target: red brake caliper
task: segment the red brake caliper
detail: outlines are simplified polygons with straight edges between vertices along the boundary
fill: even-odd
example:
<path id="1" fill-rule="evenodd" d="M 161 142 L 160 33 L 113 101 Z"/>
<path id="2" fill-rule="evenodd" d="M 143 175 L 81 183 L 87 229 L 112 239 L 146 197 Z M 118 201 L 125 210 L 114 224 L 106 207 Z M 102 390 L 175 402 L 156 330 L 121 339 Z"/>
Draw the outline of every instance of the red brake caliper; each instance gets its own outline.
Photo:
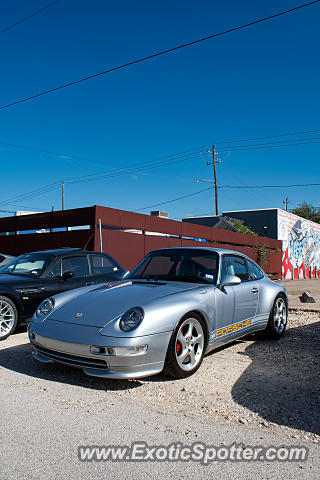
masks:
<path id="1" fill-rule="evenodd" d="M 179 353 L 181 349 L 181 345 L 180 342 L 177 342 L 176 347 L 176 351 L 177 355 Z M 183 336 L 183 331 L 181 328 L 181 333 Z"/>

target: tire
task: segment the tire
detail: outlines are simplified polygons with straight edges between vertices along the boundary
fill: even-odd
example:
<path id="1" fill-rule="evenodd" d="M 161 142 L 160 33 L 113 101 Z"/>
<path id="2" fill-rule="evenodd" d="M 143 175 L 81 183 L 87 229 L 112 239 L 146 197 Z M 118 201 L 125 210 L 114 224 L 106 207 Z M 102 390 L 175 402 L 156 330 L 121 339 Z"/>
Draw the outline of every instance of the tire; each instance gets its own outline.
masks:
<path id="1" fill-rule="evenodd" d="M 12 300 L 4 296 L 0 296 L 0 341 L 4 340 L 12 334 L 16 328 L 18 321 L 18 312 L 16 307 Z"/>
<path id="2" fill-rule="evenodd" d="M 190 376 L 198 370 L 202 362 L 206 345 L 206 331 L 203 320 L 197 313 L 191 313 L 184 316 L 178 324 L 172 335 L 169 343 L 163 373 L 168 376 L 178 378 L 185 378 Z"/>
<path id="3" fill-rule="evenodd" d="M 266 329 L 262 333 L 265 338 L 274 339 L 280 338 L 284 333 L 286 329 L 287 323 L 288 313 L 287 302 L 285 298 L 281 293 L 275 299 L 272 308 L 270 312 L 268 323 Z"/>

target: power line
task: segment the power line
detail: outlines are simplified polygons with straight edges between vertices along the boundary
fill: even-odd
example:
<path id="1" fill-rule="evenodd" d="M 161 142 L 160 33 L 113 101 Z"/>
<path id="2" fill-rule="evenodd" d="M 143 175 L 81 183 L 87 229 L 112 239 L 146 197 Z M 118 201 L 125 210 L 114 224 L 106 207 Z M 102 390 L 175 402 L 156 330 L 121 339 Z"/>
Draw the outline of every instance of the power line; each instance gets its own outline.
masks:
<path id="1" fill-rule="evenodd" d="M 55 5 L 61 1 L 62 0 L 56 0 L 35 11 L 19 20 L 12 24 L 0 30 L 0 34 L 2 34 L 13 28 L 18 25 L 26 21 L 32 17 Z"/>
<path id="2" fill-rule="evenodd" d="M 233 149 L 252 147 L 256 146 L 273 145 L 280 144 L 295 143 L 300 141 L 319 140 L 320 140 L 320 137 L 308 137 L 310 138 L 306 138 L 289 140 L 276 141 L 263 143 L 250 144 L 246 145 L 241 145 L 231 146 L 230 148 L 224 147 L 222 147 L 221 152 L 225 149 L 229 151 Z"/>
<path id="3" fill-rule="evenodd" d="M 110 163 L 100 161 L 83 156 L 49 150 L 43 149 L 39 147 L 28 146 L 19 144 L 0 141 L 0 145 L 3 145 L 15 148 L 28 150 L 51 155 L 56 156 L 62 159 L 73 159 L 86 161 L 103 165 L 107 165 Z M 199 150 L 199 153 L 204 152 L 203 148 L 208 147 L 210 144 L 202 146 L 180 152 L 164 156 L 159 157 L 153 160 L 149 161 L 150 163 L 156 160 L 160 160 L 178 156 L 182 155 L 186 153 L 191 153 Z M 146 161 L 141 163 L 147 163 Z"/>
<path id="4" fill-rule="evenodd" d="M 143 210 L 148 209 L 166 204 L 175 202 L 189 197 L 197 195 L 206 191 L 212 190 L 213 187 L 208 187 L 210 188 L 203 189 L 196 192 L 173 199 L 163 202 L 151 205 L 135 210 L 134 211 L 134 212 L 138 212 Z"/>
<path id="5" fill-rule="evenodd" d="M 320 183 L 311 183 L 307 184 L 301 184 L 279 185 L 263 185 L 249 186 L 245 186 L 223 185 L 217 187 L 220 189 L 228 188 L 235 189 L 252 189 L 275 188 L 287 188 L 320 186 Z M 181 200 L 187 198 L 194 196 L 213 189 L 213 186 L 208 188 L 200 190 L 196 192 L 172 199 L 138 209 L 134 210 L 136 213 L 143 210 L 152 208 Z M 62 185 L 59 185 L 59 189 L 60 187 Z"/>
<path id="6" fill-rule="evenodd" d="M 175 159 L 159 162 L 146 162 L 148 165 L 139 167 L 139 166 L 132 168 L 130 166 L 124 167 L 115 171 L 114 170 L 110 170 L 106 172 L 98 174 L 87 175 L 79 177 L 74 177 L 66 180 L 66 183 L 70 184 L 87 183 L 93 181 L 116 177 L 135 173 L 165 166 L 183 162 L 194 159 L 199 158 L 198 154 L 188 156 L 184 157 L 179 157 Z"/>
<path id="7" fill-rule="evenodd" d="M 218 186 L 218 188 L 248 189 L 265 188 L 284 188 L 299 187 L 316 186 L 320 186 L 320 183 L 314 183 L 310 184 L 306 184 L 284 185 L 272 185 L 250 186 L 232 186 L 228 185 Z M 159 203 L 151 205 L 139 209 L 133 210 L 136 212 L 152 208 L 181 200 L 190 197 L 194 196 L 213 189 L 213 186 L 208 188 L 200 190 L 196 192 L 186 195 L 169 200 Z"/>
<path id="8" fill-rule="evenodd" d="M 73 177 L 66 180 L 66 184 L 70 185 L 75 184 L 88 183 L 94 181 L 126 175 L 161 167 L 194 159 L 199 157 L 200 151 L 199 153 L 183 157 L 182 156 L 170 159 L 166 161 L 162 161 L 154 162 L 156 161 L 142 162 L 133 166 L 128 166 L 117 169 L 113 169 L 106 172 L 78 177 Z M 17 201 L 23 201 L 57 189 L 61 187 L 60 182 L 55 183 L 44 187 L 40 189 L 0 202 L 0 205 L 7 205 Z M 229 186 L 221 186 L 218 188 L 270 188 L 273 186 L 263 187 L 255 187 L 247 186 L 243 187 Z M 309 143 L 320 143 L 320 142 L 302 142 L 302 144 Z M 290 146 L 290 144 L 286 145 L 274 145 L 277 146 Z M 299 144 L 291 144 L 295 146 Z M 146 165 L 144 166 L 138 166 L 140 165 Z M 314 184 L 310 184 L 311 187 Z M 263 148 L 268 148 L 264 146 Z"/>
<path id="9" fill-rule="evenodd" d="M 97 180 L 116 177 L 124 175 L 131 174 L 142 171 L 148 170 L 175 163 L 182 162 L 193 159 L 198 157 L 196 156 L 190 156 L 188 157 L 180 157 L 176 159 L 168 161 L 154 163 L 150 166 L 150 161 L 147 166 L 138 168 L 132 168 L 124 167 L 120 169 L 109 170 L 109 171 L 99 175 L 99 174 L 88 175 L 80 177 L 74 177 L 66 180 L 65 183 L 69 185 L 75 184 L 86 183 Z M 0 202 L 0 205 L 6 205 L 11 204 L 14 202 L 21 201 L 32 198 L 57 189 L 61 188 L 61 182 L 57 182 L 52 184 L 45 186 L 40 189 L 35 190 Z M 126 168 L 128 170 L 123 171 Z"/>
<path id="10" fill-rule="evenodd" d="M 83 183 L 126 175 L 161 167 L 198 158 L 205 151 L 199 149 L 203 147 L 198 147 L 198 149 L 190 149 L 183 152 L 173 154 L 156 159 L 129 165 L 123 167 L 117 168 L 94 174 L 75 177 L 71 177 L 65 181 L 68 185 Z M 0 202 L 0 205 L 12 204 L 13 202 L 22 201 L 41 195 L 60 188 L 60 182 L 48 185 L 24 194 Z M 272 148 L 282 146 L 292 146 L 310 143 L 320 143 L 317 141 L 305 141 L 299 142 L 289 142 L 284 145 L 280 142 L 263 144 L 245 145 L 240 147 L 236 146 L 225 150 L 223 149 L 219 151 L 229 151 L 256 148 Z M 272 138 L 280 136 L 304 134 L 308 132 L 315 132 L 320 130 L 299 132 L 276 135 L 263 138 Z M 54 152 L 40 149 L 35 150 L 56 155 L 66 155 L 59 152 Z M 34 147 L 19 146 L 22 148 L 35 149 Z M 7 145 L 16 146 L 16 144 L 9 144 L 6 142 L 0 142 Z M 79 157 L 77 158 L 85 159 L 86 157 Z M 184 154 L 190 152 L 188 156 Z"/>
<path id="11" fill-rule="evenodd" d="M 320 131 L 320 129 L 316 129 L 312 130 L 294 132 L 289 132 L 281 134 L 273 135 L 268 136 L 251 138 L 235 140 L 226 140 L 219 142 L 215 142 L 216 145 L 226 144 L 233 143 L 247 142 L 250 141 L 261 140 L 273 138 L 278 138 L 286 136 L 305 135 L 303 134 L 315 133 Z"/>
<path id="12" fill-rule="evenodd" d="M 0 145 L 3 145 L 11 147 L 33 151 L 59 157 L 61 159 L 73 159 L 85 161 L 96 164 L 101 165 L 110 165 L 110 162 L 104 162 L 93 159 L 86 157 L 72 154 L 53 151 L 44 149 L 37 147 L 23 145 L 1 141 L 0 140 Z M 195 148 L 176 153 L 164 156 L 151 160 L 143 162 L 139 162 L 128 166 L 120 167 L 116 169 L 108 170 L 108 172 L 123 169 L 137 165 L 152 163 L 157 161 L 179 157 L 186 153 L 194 154 L 199 153 L 197 154 L 205 153 L 205 149 L 204 151 L 201 146 Z M 88 177 L 88 175 L 84 175 L 83 178 Z M 79 178 L 78 176 L 74 178 Z"/>
<path id="13" fill-rule="evenodd" d="M 320 186 L 320 183 L 311 183 L 307 184 L 301 184 L 281 185 L 269 185 L 249 186 L 243 186 L 223 185 L 222 185 L 217 188 L 223 188 L 242 189 L 256 189 L 261 188 L 259 189 L 266 188 L 286 188 L 303 187 L 316 186 Z"/>
<path id="14" fill-rule="evenodd" d="M 269 148 L 288 147 L 297 145 L 314 144 L 320 143 L 320 140 L 312 141 L 308 141 L 310 139 L 302 139 L 307 141 L 296 142 L 278 142 L 263 144 L 257 144 L 254 146 L 247 145 L 235 147 L 219 149 L 219 153 L 221 152 L 225 152 L 240 151 L 247 150 L 262 149 Z"/>
<path id="15" fill-rule="evenodd" d="M 67 178 L 66 183 L 70 184 L 87 183 L 92 181 L 115 177 L 129 174 L 169 165 L 198 158 L 200 154 L 206 152 L 203 150 L 199 150 L 198 152 L 190 153 L 189 155 L 175 154 L 165 157 L 160 157 L 157 159 L 150 161 L 141 162 L 109 170 L 103 172 L 75 177 Z M 256 144 L 258 146 L 252 146 L 245 147 L 242 149 L 261 148 L 268 148 L 282 146 L 290 146 L 313 143 L 320 143 L 320 140 L 318 141 L 287 143 L 286 145 Z M 233 150 L 240 150 L 240 148 L 236 148 Z M 225 151 L 233 151 L 232 149 Z M 281 143 L 280 141 L 275 143 Z M 225 150 L 219 150 L 223 152 Z"/>
<path id="16" fill-rule="evenodd" d="M 61 187 L 61 185 L 58 181 L 54 184 L 48 185 L 36 190 L 20 195 L 13 197 L 10 198 L 1 202 L 0 203 L 1 206 L 8 205 L 28 199 L 44 194 L 59 188 Z"/>
<path id="17" fill-rule="evenodd" d="M 256 24 L 264 22 L 284 15 L 317 3 L 319 3 L 320 0 L 314 0 L 299 6 L 267 16 L 239 26 L 233 27 L 218 33 L 203 37 L 194 41 L 188 42 L 153 54 L 113 67 L 109 68 L 103 71 L 83 77 L 81 79 L 64 84 L 16 101 L 0 106 L 0 109 L 8 108 L 21 103 L 29 101 L 44 95 L 58 91 L 63 89 L 89 80 L 112 72 L 118 70 L 158 57 L 162 55 L 168 54 L 186 47 L 194 45 L 207 40 L 211 39 L 242 29 L 247 28 Z"/>
<path id="18" fill-rule="evenodd" d="M 244 182 L 242 180 L 235 172 L 223 162 L 221 162 L 222 167 L 228 170 L 235 179 L 245 187 L 248 185 Z M 253 196 L 261 198 L 261 195 L 257 193 L 250 190 L 247 191 Z M 268 202 L 271 200 L 267 199 Z M 266 199 L 266 197 L 263 198 Z"/>
<path id="19" fill-rule="evenodd" d="M 0 145 L 4 145 L 10 147 L 37 152 L 59 157 L 61 159 L 72 159 L 86 161 L 97 164 L 102 165 L 108 165 L 108 163 L 107 162 L 103 162 L 96 160 L 91 159 L 87 157 L 66 153 L 58 152 L 50 150 L 42 149 L 38 147 L 29 146 L 12 143 L 1 141 L 0 140 Z"/>
<path id="20" fill-rule="evenodd" d="M 122 167 L 118 169 L 114 169 L 104 172 L 76 177 L 71 178 L 66 180 L 67 184 L 87 183 L 92 181 L 115 177 L 129 174 L 161 167 L 194 159 L 199 158 L 199 156 L 204 150 L 185 156 L 178 156 L 171 158 L 167 160 L 159 161 L 148 161 Z M 266 146 L 262 144 L 261 147 L 253 147 L 243 148 L 248 150 L 254 148 L 269 148 L 291 146 L 314 143 L 320 143 L 320 139 L 319 141 L 315 141 L 294 143 L 288 143 L 285 145 L 270 145 Z M 236 150 L 241 150 L 239 149 L 233 149 Z"/>
<path id="21" fill-rule="evenodd" d="M 291 132 L 275 135 L 243 139 L 214 142 L 197 147 L 173 154 L 159 157 L 153 160 L 149 161 L 151 163 L 158 160 L 168 159 L 190 153 L 204 153 L 206 147 L 211 147 L 213 143 L 217 145 L 222 145 L 220 151 L 231 151 L 231 148 L 237 148 L 233 147 L 227 148 L 223 145 L 230 143 L 237 143 L 244 142 L 267 139 L 283 137 L 287 136 L 304 135 L 306 134 L 320 132 L 320 129 L 314 129 L 305 131 Z M 3 145 L 15 148 L 27 150 L 59 157 L 61 159 L 72 159 L 85 161 L 102 165 L 107 165 L 111 163 L 89 158 L 84 156 L 44 149 L 37 147 L 24 145 L 2 141 L 0 141 L 0 145 Z M 240 147 L 246 148 L 246 144 Z M 295 142 L 298 142 L 296 138 Z M 276 141 L 271 143 L 277 143 Z M 147 161 L 142 163 L 148 163 Z M 138 165 L 137 163 L 132 165 Z"/>

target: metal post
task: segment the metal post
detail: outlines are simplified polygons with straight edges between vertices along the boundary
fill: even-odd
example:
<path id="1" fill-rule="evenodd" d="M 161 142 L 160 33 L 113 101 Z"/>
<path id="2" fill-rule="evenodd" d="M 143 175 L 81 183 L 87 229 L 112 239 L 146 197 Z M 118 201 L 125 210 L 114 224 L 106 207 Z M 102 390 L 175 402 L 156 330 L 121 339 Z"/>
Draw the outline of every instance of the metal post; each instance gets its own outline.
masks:
<path id="1" fill-rule="evenodd" d="M 99 219 L 99 227 L 100 243 L 100 251 L 103 252 L 102 236 L 102 230 L 101 219 Z"/>
<path id="2" fill-rule="evenodd" d="M 62 210 L 64 210 L 65 200 L 65 184 L 63 180 L 62 185 Z"/>
<path id="3" fill-rule="evenodd" d="M 51 234 L 53 230 L 52 226 L 52 223 L 51 221 L 50 232 Z M 52 210 L 51 210 L 53 214 L 54 210 L 54 205 L 52 205 Z"/>

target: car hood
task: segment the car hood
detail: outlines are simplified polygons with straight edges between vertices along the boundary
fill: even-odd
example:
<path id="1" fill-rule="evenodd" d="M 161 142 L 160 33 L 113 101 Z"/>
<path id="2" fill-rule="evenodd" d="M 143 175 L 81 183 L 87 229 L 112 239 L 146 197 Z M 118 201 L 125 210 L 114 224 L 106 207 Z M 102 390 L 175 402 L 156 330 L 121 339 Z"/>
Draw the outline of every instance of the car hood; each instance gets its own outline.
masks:
<path id="1" fill-rule="evenodd" d="M 99 327 L 103 327 L 108 323 L 121 315 L 131 308 L 138 306 L 143 308 L 145 304 L 156 299 L 188 290 L 199 288 L 199 284 L 181 283 L 183 282 L 156 283 L 124 281 L 120 283 L 105 285 L 75 297 L 58 307 L 49 315 L 50 319 L 62 322 Z"/>

